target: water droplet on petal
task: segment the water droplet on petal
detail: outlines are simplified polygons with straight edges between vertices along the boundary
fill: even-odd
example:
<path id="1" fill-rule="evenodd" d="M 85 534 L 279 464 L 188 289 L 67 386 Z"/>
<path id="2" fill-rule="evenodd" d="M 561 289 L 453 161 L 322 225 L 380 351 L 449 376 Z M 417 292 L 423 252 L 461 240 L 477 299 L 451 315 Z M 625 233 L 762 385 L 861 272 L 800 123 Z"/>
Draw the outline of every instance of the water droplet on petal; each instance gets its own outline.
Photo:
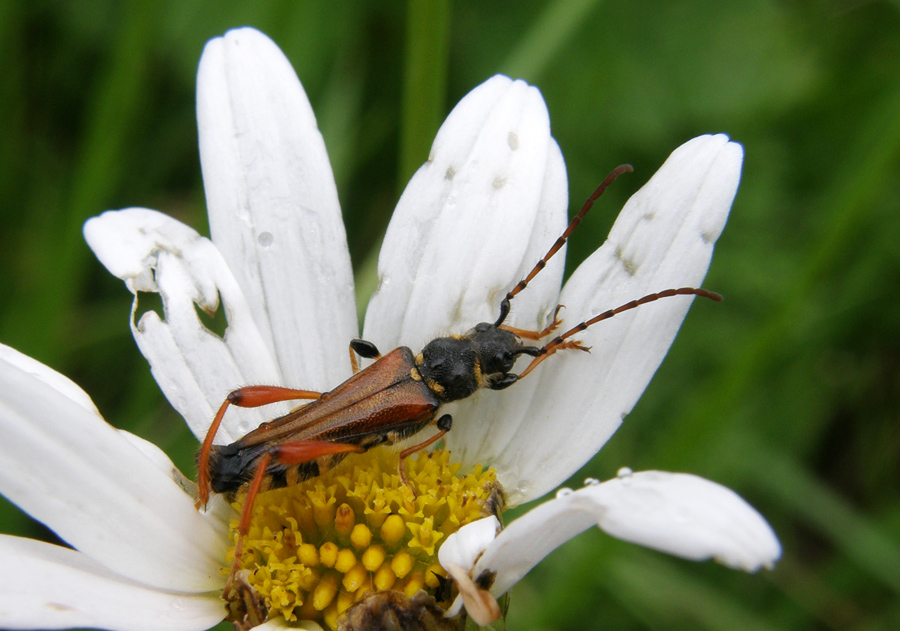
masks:
<path id="1" fill-rule="evenodd" d="M 617 472 L 617 478 L 621 479 L 630 477 L 633 473 L 632 469 L 628 467 L 621 467 Z"/>
<path id="2" fill-rule="evenodd" d="M 244 435 L 250 431 L 250 427 L 249 423 L 245 421 L 241 421 L 237 426 L 237 430 L 240 435 Z"/>
<path id="3" fill-rule="evenodd" d="M 584 480 L 584 485 L 587 486 L 593 486 L 599 484 L 600 484 L 600 480 L 599 480 L 595 478 L 589 477 Z"/>
<path id="4" fill-rule="evenodd" d="M 517 150 L 519 146 L 519 140 L 518 136 L 515 132 L 511 131 L 508 135 L 507 141 L 509 147 L 513 150 Z"/>
<path id="5" fill-rule="evenodd" d="M 274 242 L 274 236 L 269 232 L 265 231 L 260 233 L 257 238 L 259 245 L 266 248 L 270 247 Z"/>
<path id="6" fill-rule="evenodd" d="M 556 498 L 560 498 L 565 497 L 573 493 L 572 489 L 565 487 L 561 487 L 556 493 Z"/>

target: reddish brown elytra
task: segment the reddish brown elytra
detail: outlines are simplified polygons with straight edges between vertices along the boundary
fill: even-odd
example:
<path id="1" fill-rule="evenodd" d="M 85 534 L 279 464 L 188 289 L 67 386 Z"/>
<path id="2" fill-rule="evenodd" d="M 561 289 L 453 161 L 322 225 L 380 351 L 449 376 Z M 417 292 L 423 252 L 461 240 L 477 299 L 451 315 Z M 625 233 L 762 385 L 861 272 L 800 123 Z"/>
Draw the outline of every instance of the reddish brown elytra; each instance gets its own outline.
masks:
<path id="1" fill-rule="evenodd" d="M 273 386 L 249 386 L 230 392 L 213 420 L 198 455 L 199 506 L 206 506 L 210 492 L 232 495 L 247 484 L 248 490 L 241 517 L 230 584 L 240 564 L 243 540 L 249 529 L 254 499 L 261 490 L 284 487 L 322 474 L 351 453 L 361 453 L 379 445 L 391 445 L 432 425 L 438 430 L 431 437 L 401 452 L 399 474 L 406 484 L 402 459 L 440 440 L 452 427 L 450 414 L 438 414 L 443 404 L 465 398 L 482 388 L 502 390 L 526 376 L 548 357 L 563 349 L 588 350 L 570 338 L 592 325 L 643 304 L 676 295 L 696 295 L 720 301 L 720 295 L 698 288 L 669 289 L 642 297 L 580 323 L 541 346 L 526 345 L 522 340 L 541 340 L 557 329 L 562 322 L 557 318 L 542 331 L 530 331 L 503 325 L 510 311 L 510 301 L 528 285 L 566 241 L 599 196 L 621 174 L 632 170 L 628 164 L 613 170 L 589 198 L 567 228 L 533 269 L 501 300 L 498 319 L 493 323 L 479 323 L 463 335 L 437 338 L 426 345 L 417 356 L 408 347 L 399 347 L 382 356 L 372 343 L 353 339 L 349 346 L 354 375 L 329 392 L 324 393 Z M 308 400 L 312 402 L 262 425 L 229 445 L 212 445 L 228 406 L 252 408 L 287 400 Z M 522 373 L 511 372 L 520 355 L 532 357 Z M 377 360 L 371 366 L 359 371 L 356 356 Z"/>

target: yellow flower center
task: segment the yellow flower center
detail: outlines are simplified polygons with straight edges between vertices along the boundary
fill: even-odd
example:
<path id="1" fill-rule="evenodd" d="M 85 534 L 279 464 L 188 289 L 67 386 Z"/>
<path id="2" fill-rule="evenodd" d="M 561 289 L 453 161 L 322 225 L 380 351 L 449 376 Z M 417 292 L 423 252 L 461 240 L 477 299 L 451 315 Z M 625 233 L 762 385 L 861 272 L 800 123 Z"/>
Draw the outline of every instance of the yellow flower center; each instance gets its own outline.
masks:
<path id="1" fill-rule="evenodd" d="M 260 493 L 254 502 L 252 522 L 243 545 L 241 582 L 252 588 L 254 600 L 264 604 L 269 619 L 281 615 L 286 621 L 313 620 L 336 629 L 338 616 L 366 594 L 375 591 L 395 590 L 411 596 L 422 589 L 434 595 L 446 573 L 437 562 L 437 550 L 443 541 L 462 526 L 490 514 L 502 494 L 493 469 L 483 471 L 480 466 L 467 475 L 458 477 L 459 464 L 451 464 L 449 452 L 438 450 L 431 453 L 421 452 L 405 461 L 405 472 L 417 495 L 399 480 L 397 454 L 384 449 L 376 449 L 353 457 L 323 475 L 295 485 Z M 231 521 L 232 539 L 236 539 L 238 519 Z M 233 504 L 240 515 L 244 493 Z M 234 617 L 242 615 L 234 609 L 242 605 L 232 602 L 229 606 Z M 231 545 L 229 558 L 235 553 Z"/>

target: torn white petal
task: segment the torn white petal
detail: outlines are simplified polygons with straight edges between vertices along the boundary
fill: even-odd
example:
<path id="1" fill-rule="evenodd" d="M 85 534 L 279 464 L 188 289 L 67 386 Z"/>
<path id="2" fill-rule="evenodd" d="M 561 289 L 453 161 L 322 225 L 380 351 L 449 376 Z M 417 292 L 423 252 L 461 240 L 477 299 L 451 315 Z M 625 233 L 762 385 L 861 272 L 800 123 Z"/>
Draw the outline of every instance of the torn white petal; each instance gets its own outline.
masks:
<path id="1" fill-rule="evenodd" d="M 603 446 L 635 404 L 670 347 L 693 298 L 680 295 L 651 303 L 597 324 L 572 338 L 591 348 L 590 354 L 568 350 L 546 360 L 526 379 L 541 378 L 529 386 L 524 383 L 509 389 L 511 393 L 528 389 L 529 413 L 507 443 L 500 444 L 494 458 L 485 459 L 495 467 L 512 505 L 541 496 L 567 479 Z M 677 149 L 649 182 L 627 202 L 603 246 L 578 267 L 563 289 L 559 302 L 565 305 L 563 330 L 602 312 L 664 289 L 701 285 L 707 270 L 715 241 L 724 227 L 739 180 L 743 149 L 723 135 L 698 137 Z"/>
<path id="2" fill-rule="evenodd" d="M 153 272 L 156 254 L 159 248 L 167 246 L 176 252 L 191 245 L 201 237 L 190 227 L 154 210 L 142 208 L 130 208 L 119 211 L 109 211 L 84 223 L 83 231 L 86 241 L 102 264 L 114 275 L 128 283 L 133 292 L 142 291 L 156 292 L 157 288 Z M 212 289 L 207 286 L 207 295 L 212 294 L 211 299 L 216 300 Z"/>
<path id="3" fill-rule="evenodd" d="M 317 390 L 331 388 L 349 375 L 347 342 L 358 335 L 352 271 L 334 179 L 323 140 L 306 95 L 288 60 L 270 39 L 255 29 L 242 27 L 208 42 L 201 58 L 197 82 L 197 109 L 201 160 L 212 238 L 235 274 L 270 353 L 277 357 L 286 384 Z"/>
<path id="4" fill-rule="evenodd" d="M 201 321 L 190 292 L 194 286 L 195 269 L 184 264 L 183 259 L 167 252 L 160 254 L 156 272 L 165 308 L 165 321 L 160 321 L 155 312 L 148 312 L 135 326 L 135 335 L 142 349 L 157 343 L 167 345 L 171 340 L 178 350 L 176 358 L 186 365 L 192 381 L 203 395 L 208 412 L 199 422 L 195 434 L 202 440 L 215 413 L 229 392 L 240 386 L 251 384 L 266 384 L 283 385 L 283 380 L 273 359 L 268 353 L 252 320 L 246 304 L 235 284 L 231 288 L 241 299 L 234 301 L 231 292 L 221 291 L 223 305 L 229 324 L 222 338 L 212 332 Z M 223 419 L 222 427 L 234 438 L 239 437 L 266 419 L 287 411 L 290 406 L 286 405 L 258 410 L 234 410 Z M 172 358 L 160 358 L 167 366 Z M 166 334 L 157 337 L 163 327 Z M 216 442 L 224 442 L 226 435 Z M 179 384 L 169 384 L 180 389 Z"/>
<path id="5" fill-rule="evenodd" d="M 728 566 L 753 572 L 763 567 L 771 567 L 781 555 L 780 545 L 771 528 L 761 515 L 734 492 L 718 484 L 693 475 L 648 471 L 624 475 L 604 483 L 591 485 L 577 491 L 561 493 L 516 520 L 498 535 L 482 556 L 471 573 L 476 576 L 485 569 L 498 573 L 491 592 L 498 596 L 508 590 L 542 559 L 558 546 L 593 525 L 618 538 L 692 560 L 714 559 Z"/>
<path id="6" fill-rule="evenodd" d="M 161 213 L 146 209 L 133 208 L 120 211 L 109 211 L 86 222 L 84 232 L 89 244 L 109 270 L 124 280 L 136 296 L 131 328 L 141 351 L 150 363 L 154 376 L 170 402 L 184 417 L 195 434 L 202 439 L 209 424 L 228 392 L 241 385 L 258 383 L 279 385 L 282 377 L 259 332 L 244 296 L 216 247 L 192 229 Z M 218 442 L 238 437 L 261 422 L 271 412 L 243 411 L 226 417 Z M 210 313 L 223 308 L 227 325 L 223 338 L 206 328 L 197 312 L 198 307 Z M 159 293 L 164 305 L 164 319 L 152 310 L 137 316 L 142 307 L 140 291 Z"/>
<path id="7" fill-rule="evenodd" d="M 190 365 L 167 325 L 155 312 L 146 312 L 137 325 L 132 324 L 132 331 L 139 349 L 149 363 L 155 380 L 173 407 L 183 416 L 194 435 L 202 440 L 215 414 L 217 395 L 204 392 Z M 217 365 L 214 373 L 204 372 L 206 378 L 215 378 L 223 384 L 227 393 L 226 383 L 237 384 L 233 379 L 237 373 L 233 370 L 221 374 L 232 366 L 226 361 Z M 234 427 L 234 435 L 228 425 L 223 424 L 218 433 L 217 442 L 223 443 L 233 441 L 240 436 L 239 427 Z M 259 422 L 259 418 L 251 418 L 246 423 Z"/>

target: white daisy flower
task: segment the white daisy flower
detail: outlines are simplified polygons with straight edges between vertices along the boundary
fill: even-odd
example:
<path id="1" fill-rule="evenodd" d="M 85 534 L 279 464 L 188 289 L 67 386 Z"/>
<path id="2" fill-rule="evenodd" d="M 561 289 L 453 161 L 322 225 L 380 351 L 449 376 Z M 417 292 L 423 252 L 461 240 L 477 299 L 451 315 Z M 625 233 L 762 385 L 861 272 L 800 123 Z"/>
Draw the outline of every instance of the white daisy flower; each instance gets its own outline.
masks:
<path id="1" fill-rule="evenodd" d="M 269 384 L 323 391 L 334 388 L 351 374 L 346 344 L 358 334 L 351 267 L 333 176 L 311 107 L 288 61 L 270 40 L 254 29 L 240 29 L 208 42 L 198 72 L 198 124 L 212 239 L 154 210 L 135 208 L 108 212 L 86 223 L 85 236 L 99 259 L 135 293 L 131 330 L 164 393 L 201 441 L 227 392 L 245 384 Z M 10 537 L 0 537 L 14 570 L 0 577 L 0 627 L 27 628 L 205 629 L 220 621 L 231 510 L 221 499 L 198 513 L 190 485 L 156 446 L 106 425 L 83 390 L 52 370 L 8 348 L 0 354 L 1 391 L 0 492 L 47 525 L 76 550 Z M 433 506 L 459 503 L 435 491 L 382 503 L 383 488 L 371 492 L 376 507 L 351 515 L 358 493 L 347 486 L 323 502 L 333 531 L 348 527 L 342 550 L 301 544 L 303 524 L 290 537 L 306 567 L 292 570 L 292 589 L 307 584 L 302 600 L 286 587 L 265 597 L 271 627 L 302 623 L 311 611 L 332 628 L 338 615 L 371 591 L 398 590 L 411 596 L 443 571 L 432 558 L 440 554 L 476 620 L 491 598 L 504 592 L 553 547 L 594 523 L 618 537 L 690 558 L 713 558 L 749 570 L 772 564 L 780 555 L 777 540 L 759 515 L 729 490 L 692 476 L 645 471 L 562 495 L 540 506 L 497 536 L 495 522 L 454 515 L 440 524 Z M 477 87 L 454 109 L 438 133 L 428 161 L 412 178 L 393 217 L 379 258 L 379 287 L 368 308 L 363 337 L 385 351 L 404 344 L 416 351 L 438 335 L 463 333 L 476 323 L 496 321 L 500 300 L 536 263 L 565 227 L 568 202 L 564 161 L 550 133 L 546 105 L 537 89 L 498 75 Z M 592 353 L 562 351 L 504 392 L 484 392 L 441 409 L 455 418 L 446 446 L 481 493 L 491 466 L 513 505 L 536 498 L 556 488 L 599 450 L 637 401 L 665 354 L 691 302 L 678 296 L 631 311 L 577 335 Z M 698 137 L 681 147 L 623 209 L 606 243 L 579 267 L 560 294 L 564 255 L 560 252 L 514 301 L 506 325 L 533 330 L 543 328 L 559 303 L 571 324 L 657 290 L 701 284 L 739 182 L 742 149 L 723 135 Z M 216 442 L 231 442 L 291 405 L 226 414 Z M 196 311 L 223 308 L 229 325 L 221 337 L 206 329 Z M 165 314 L 141 310 L 140 293 L 158 292 Z M 264 563 L 276 545 L 269 541 L 250 561 Z"/>

